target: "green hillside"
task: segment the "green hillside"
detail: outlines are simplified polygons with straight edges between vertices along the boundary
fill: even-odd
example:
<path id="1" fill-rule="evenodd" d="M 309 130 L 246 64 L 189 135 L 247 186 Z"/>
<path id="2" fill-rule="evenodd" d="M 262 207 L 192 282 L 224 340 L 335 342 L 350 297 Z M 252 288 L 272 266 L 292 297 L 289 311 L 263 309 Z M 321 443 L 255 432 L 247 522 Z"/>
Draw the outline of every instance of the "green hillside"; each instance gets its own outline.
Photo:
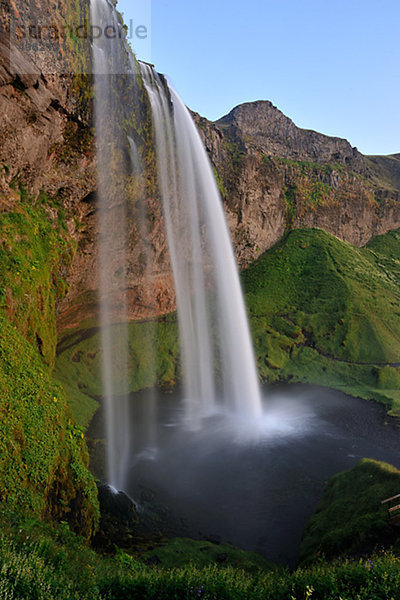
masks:
<path id="1" fill-rule="evenodd" d="M 251 322 L 260 374 L 265 381 L 306 382 L 340 389 L 350 394 L 380 401 L 391 407 L 392 414 L 400 414 L 400 372 L 397 366 L 400 360 L 400 233 L 391 233 L 378 237 L 365 248 L 358 248 L 321 230 L 293 230 L 243 273 L 243 281 Z"/>

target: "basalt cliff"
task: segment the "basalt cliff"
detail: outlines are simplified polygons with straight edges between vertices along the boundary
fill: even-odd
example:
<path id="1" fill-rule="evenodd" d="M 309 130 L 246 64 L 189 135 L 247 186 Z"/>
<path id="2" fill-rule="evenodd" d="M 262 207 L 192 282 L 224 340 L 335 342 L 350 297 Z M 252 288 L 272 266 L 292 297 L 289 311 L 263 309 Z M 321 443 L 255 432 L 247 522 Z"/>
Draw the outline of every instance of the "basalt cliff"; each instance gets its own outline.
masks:
<path id="1" fill-rule="evenodd" d="M 399 155 L 388 157 L 365 157 L 344 139 L 329 137 L 314 131 L 300 129 L 287 117 L 268 101 L 257 101 L 236 107 L 226 116 L 213 124 L 196 114 L 195 119 L 215 170 L 224 201 L 239 264 L 245 266 L 279 240 L 286 230 L 314 227 L 321 228 L 352 244 L 363 246 L 374 236 L 400 226 L 399 200 Z"/>

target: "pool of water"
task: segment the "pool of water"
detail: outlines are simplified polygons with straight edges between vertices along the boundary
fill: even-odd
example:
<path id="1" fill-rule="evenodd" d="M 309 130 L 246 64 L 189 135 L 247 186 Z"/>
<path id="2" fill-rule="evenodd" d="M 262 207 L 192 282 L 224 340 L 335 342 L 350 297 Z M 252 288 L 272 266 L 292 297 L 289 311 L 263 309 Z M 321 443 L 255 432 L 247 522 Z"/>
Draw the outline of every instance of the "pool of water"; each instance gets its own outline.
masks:
<path id="1" fill-rule="evenodd" d="M 258 419 L 231 418 L 221 412 L 206 417 L 200 430 L 192 430 L 185 422 L 179 395 L 165 394 L 154 391 L 132 395 L 132 456 L 127 493 L 137 500 L 145 488 L 153 490 L 157 502 L 168 507 L 172 534 L 220 540 L 260 553 L 273 561 L 292 565 L 296 562 L 302 531 L 322 495 L 326 482 L 333 474 L 352 467 L 363 457 L 386 461 L 400 468 L 400 432 L 389 421 L 382 406 L 326 389 L 290 386 L 264 390 L 264 416 Z"/>

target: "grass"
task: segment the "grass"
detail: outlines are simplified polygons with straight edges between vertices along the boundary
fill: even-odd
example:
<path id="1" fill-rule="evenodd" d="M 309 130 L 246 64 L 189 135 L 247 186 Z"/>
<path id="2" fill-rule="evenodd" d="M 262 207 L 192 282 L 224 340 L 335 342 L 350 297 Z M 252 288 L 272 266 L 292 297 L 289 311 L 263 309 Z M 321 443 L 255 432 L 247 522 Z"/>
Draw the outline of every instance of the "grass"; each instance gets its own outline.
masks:
<path id="1" fill-rule="evenodd" d="M 304 531 L 299 557 L 304 561 L 314 560 L 323 554 L 327 559 L 340 554 L 369 551 L 377 544 L 393 543 L 397 536 L 388 522 L 387 506 L 381 505 L 381 501 L 400 493 L 400 471 L 388 464 L 370 459 L 362 459 L 354 468 L 336 475 L 329 481 L 322 499 Z"/>
<path id="2" fill-rule="evenodd" d="M 262 570 L 271 570 L 274 566 L 261 556 L 253 552 L 246 551 L 228 544 L 216 544 L 212 542 L 202 540 L 200 541 L 187 538 L 175 538 L 140 555 L 140 560 L 146 563 L 151 557 L 157 556 L 161 569 L 184 568 L 189 563 L 194 567 L 200 569 L 219 564 L 228 567 L 254 574 Z"/>
<path id="3" fill-rule="evenodd" d="M 339 560 L 330 563 L 321 560 L 310 566 L 291 571 L 280 568 L 255 569 L 253 573 L 230 566 L 222 566 L 215 563 L 200 567 L 190 562 L 190 551 L 187 563 L 177 568 L 149 567 L 139 560 L 119 551 L 112 557 L 106 558 L 96 554 L 85 545 L 83 540 L 70 532 L 65 524 L 54 527 L 11 513 L 5 514 L 3 510 L 0 517 L 0 597 L 5 600 L 121 600 L 187 600 L 197 598 L 208 600 L 339 600 L 369 600 L 373 598 L 384 600 L 397 599 L 400 586 L 400 560 L 395 554 L 388 552 L 372 555 L 369 559 Z M 184 539 L 175 543 L 182 543 L 182 552 L 187 549 Z"/>

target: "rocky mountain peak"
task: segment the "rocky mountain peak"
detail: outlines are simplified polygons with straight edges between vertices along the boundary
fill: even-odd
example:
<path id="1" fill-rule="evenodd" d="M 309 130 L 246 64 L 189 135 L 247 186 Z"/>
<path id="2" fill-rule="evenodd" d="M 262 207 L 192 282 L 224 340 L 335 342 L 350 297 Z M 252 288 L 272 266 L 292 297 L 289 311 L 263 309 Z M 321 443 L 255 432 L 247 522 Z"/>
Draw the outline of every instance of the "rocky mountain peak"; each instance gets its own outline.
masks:
<path id="1" fill-rule="evenodd" d="M 346 140 L 340 138 L 328 136 L 315 131 L 302 129 L 296 126 L 292 120 L 285 115 L 269 101 L 256 101 L 242 104 L 236 107 L 227 115 L 217 121 L 216 125 L 243 141 L 248 149 L 257 149 L 269 156 L 277 156 L 298 161 L 308 161 L 318 163 L 338 163 L 347 165 L 357 172 L 365 172 L 364 156 Z"/>

